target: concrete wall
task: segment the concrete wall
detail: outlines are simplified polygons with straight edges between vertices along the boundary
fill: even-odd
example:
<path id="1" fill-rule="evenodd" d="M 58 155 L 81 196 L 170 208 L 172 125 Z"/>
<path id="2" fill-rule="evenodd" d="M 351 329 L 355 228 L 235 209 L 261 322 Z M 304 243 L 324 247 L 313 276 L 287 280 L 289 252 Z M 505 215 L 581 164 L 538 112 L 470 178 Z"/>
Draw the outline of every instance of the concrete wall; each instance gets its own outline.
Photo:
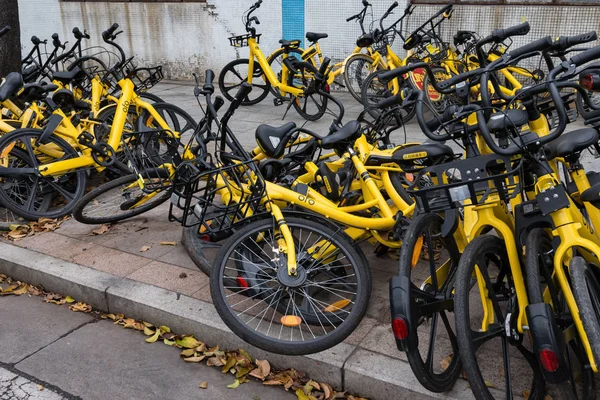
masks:
<path id="1" fill-rule="evenodd" d="M 202 3 L 176 3 L 62 2 L 58 0 L 19 0 L 23 50 L 24 54 L 31 48 L 30 37 L 36 35 L 41 38 L 48 38 L 56 31 L 62 40 L 74 41 L 71 31 L 74 26 L 87 29 L 92 38 L 86 44 L 90 46 L 103 45 L 101 33 L 114 22 L 119 23 L 124 32 L 118 39 L 128 55 L 134 55 L 140 64 L 153 65 L 162 64 L 169 78 L 191 79 L 191 73 L 211 68 L 216 70 L 237 57 L 247 57 L 247 49 L 235 49 L 229 46 L 228 36 L 245 33 L 241 19 L 242 13 L 248 8 L 249 0 L 209 0 L 208 4 Z M 269 7 L 264 6 L 255 14 L 262 20 L 258 30 L 263 34 L 264 51 L 277 48 L 281 33 L 281 0 L 268 0 Z"/>
<path id="2" fill-rule="evenodd" d="M 136 56 L 139 63 L 148 65 L 163 64 L 168 78 L 189 79 L 192 72 L 211 68 L 217 71 L 228 62 L 237 57 L 247 57 L 247 49 L 232 49 L 227 39 L 231 35 L 245 33 L 240 17 L 253 0 L 208 0 L 208 4 L 202 3 L 177 3 L 61 2 L 57 0 L 19 0 L 24 51 L 30 48 L 29 37 L 34 34 L 44 39 L 57 31 L 62 39 L 73 41 L 71 30 L 74 26 L 87 29 L 92 36 L 91 44 L 102 44 L 100 33 L 114 22 L 118 22 L 125 32 L 119 39 L 127 54 Z M 525 20 L 530 21 L 534 29 L 525 39 L 518 39 L 516 45 L 547 35 L 571 35 L 594 30 L 600 31 L 600 7 L 484 6 L 457 6 L 452 19 L 443 25 L 443 35 L 450 40 L 457 29 L 465 29 L 487 34 L 494 28 L 511 26 Z M 346 23 L 345 19 L 361 10 L 360 0 L 304 0 L 304 27 L 297 32 L 312 31 L 329 33 L 330 37 L 321 42 L 325 54 L 336 60 L 343 59 L 353 49 L 360 30 L 357 23 Z M 266 0 L 256 14 L 260 19 L 261 46 L 265 52 L 274 51 L 282 34 L 282 0 Z M 434 13 L 441 6 L 418 6 L 407 27 L 411 29 Z M 373 14 L 377 20 L 392 2 L 391 0 L 374 0 Z M 408 0 L 401 0 L 396 13 L 401 13 Z M 404 54 L 398 39 L 395 47 L 400 55 Z M 299 16 L 286 14 L 286 20 Z M 291 2 L 283 3 L 297 4 L 300 0 Z"/>

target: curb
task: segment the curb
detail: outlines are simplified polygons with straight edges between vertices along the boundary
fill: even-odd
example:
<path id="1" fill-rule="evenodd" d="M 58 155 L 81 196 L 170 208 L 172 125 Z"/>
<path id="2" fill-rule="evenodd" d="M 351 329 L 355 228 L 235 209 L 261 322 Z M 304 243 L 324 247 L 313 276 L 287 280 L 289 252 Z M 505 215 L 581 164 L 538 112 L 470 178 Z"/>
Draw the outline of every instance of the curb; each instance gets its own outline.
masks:
<path id="1" fill-rule="evenodd" d="M 218 343 L 222 348 L 243 348 L 258 359 L 268 359 L 274 367 L 293 368 L 305 372 L 310 376 L 352 393 L 359 393 L 372 399 L 473 399 L 465 381 L 459 380 L 451 392 L 443 394 L 430 393 L 419 384 L 406 362 L 352 345 L 342 343 L 324 352 L 306 356 L 285 356 L 264 351 L 246 343 L 229 330 L 221 320 L 212 304 L 162 288 L 109 274 L 6 243 L 0 243 L 0 272 L 14 278 L 34 285 L 41 284 L 46 290 L 69 295 L 104 312 L 122 313 L 129 317 L 144 320 L 156 325 L 167 325 L 176 332 L 193 333 L 198 339 L 210 344 Z"/>

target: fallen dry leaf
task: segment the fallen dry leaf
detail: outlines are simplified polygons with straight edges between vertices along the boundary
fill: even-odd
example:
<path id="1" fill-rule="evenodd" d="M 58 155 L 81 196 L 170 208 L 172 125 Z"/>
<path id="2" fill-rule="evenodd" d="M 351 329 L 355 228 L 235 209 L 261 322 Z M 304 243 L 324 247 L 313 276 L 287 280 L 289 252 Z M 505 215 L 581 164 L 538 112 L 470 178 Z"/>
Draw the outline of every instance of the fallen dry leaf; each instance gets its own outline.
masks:
<path id="1" fill-rule="evenodd" d="M 200 383 L 199 387 L 202 389 L 207 389 L 208 387 L 208 383 L 204 381 Z"/>
<path id="2" fill-rule="evenodd" d="M 75 312 L 81 312 L 88 313 L 92 311 L 92 307 L 90 305 L 80 302 L 79 303 L 73 304 L 69 306 L 69 310 L 70 309 Z"/>
<path id="3" fill-rule="evenodd" d="M 231 384 L 226 386 L 231 389 L 235 389 L 240 386 L 240 381 L 241 380 L 237 379 Z"/>
<path id="4" fill-rule="evenodd" d="M 266 360 L 255 360 L 255 363 L 257 367 L 249 373 L 249 375 L 261 380 L 264 381 L 266 377 L 270 374 L 271 368 L 269 362 Z"/>
<path id="5" fill-rule="evenodd" d="M 161 244 L 159 245 L 172 246 L 177 246 L 177 242 L 163 241 L 159 243 Z"/>
<path id="6" fill-rule="evenodd" d="M 39 391 L 43 391 L 44 389 L 44 387 L 42 385 L 38 384 L 37 383 L 37 388 Z"/>
<path id="7" fill-rule="evenodd" d="M 65 302 L 67 303 L 71 303 L 75 302 L 75 299 L 70 296 L 66 296 L 65 298 Z"/>
<path id="8" fill-rule="evenodd" d="M 140 250 L 140 252 L 144 252 L 148 251 L 151 247 L 152 246 L 143 246 Z"/>
<path id="9" fill-rule="evenodd" d="M 109 231 L 111 227 L 112 226 L 108 224 L 104 224 L 97 228 L 93 230 L 92 229 L 91 236 L 99 235 L 103 235 Z"/>

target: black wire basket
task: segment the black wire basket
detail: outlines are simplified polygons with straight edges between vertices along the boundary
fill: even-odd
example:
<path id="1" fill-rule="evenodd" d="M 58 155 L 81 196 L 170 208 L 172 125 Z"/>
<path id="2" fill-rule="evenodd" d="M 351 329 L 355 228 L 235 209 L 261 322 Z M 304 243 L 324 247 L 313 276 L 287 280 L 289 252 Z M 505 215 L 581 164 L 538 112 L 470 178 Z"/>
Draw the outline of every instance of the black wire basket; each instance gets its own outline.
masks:
<path id="1" fill-rule="evenodd" d="M 247 35 L 243 35 L 233 36 L 228 38 L 232 47 L 248 47 L 248 41 L 250 38 L 254 38 L 258 44 L 259 42 L 260 44 L 260 38 L 261 34 L 254 35 L 254 36 L 250 34 L 245 34 Z"/>
<path id="2" fill-rule="evenodd" d="M 123 133 L 122 146 L 122 153 L 130 170 L 137 175 L 140 179 L 144 181 L 143 190 L 147 193 L 168 189 L 172 187 L 173 174 L 176 168 L 181 162 L 181 156 L 179 152 L 180 141 L 174 137 L 172 132 L 167 130 L 150 130 L 141 132 Z"/>
<path id="3" fill-rule="evenodd" d="M 420 171 L 413 185 L 406 190 L 416 198 L 420 208 L 426 212 L 440 212 L 446 210 L 484 204 L 493 194 L 497 194 L 505 204 L 522 192 L 523 172 L 523 159 L 512 160 L 511 157 L 506 157 L 495 154 L 488 154 L 428 167 Z M 432 186 L 419 187 L 425 176 L 436 179 L 438 183 Z"/>
<path id="4" fill-rule="evenodd" d="M 132 80 L 135 86 L 135 90 L 138 92 L 146 92 L 158 83 L 163 80 L 164 76 L 162 70 L 162 66 L 155 66 L 157 67 L 141 68 L 137 68 L 131 71 L 125 75 L 128 79 Z"/>
<path id="5" fill-rule="evenodd" d="M 169 216 L 169 221 L 176 221 L 187 227 L 199 226 L 199 232 L 208 235 L 217 235 L 230 232 L 238 224 L 252 216 L 265 211 L 264 203 L 267 198 L 266 185 L 259 171 L 255 161 L 234 161 L 229 165 L 214 168 L 205 158 L 199 162 L 195 161 L 183 163 L 177 171 L 177 177 L 172 195 Z"/>

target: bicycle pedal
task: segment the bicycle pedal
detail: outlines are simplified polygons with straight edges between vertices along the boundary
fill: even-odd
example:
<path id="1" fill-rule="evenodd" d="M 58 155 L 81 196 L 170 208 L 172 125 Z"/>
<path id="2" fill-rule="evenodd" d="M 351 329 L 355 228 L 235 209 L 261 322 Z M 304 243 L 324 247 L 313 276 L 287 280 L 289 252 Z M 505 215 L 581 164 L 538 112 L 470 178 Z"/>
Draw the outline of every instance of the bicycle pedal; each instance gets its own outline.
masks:
<path id="1" fill-rule="evenodd" d="M 78 143 L 83 146 L 88 147 L 93 147 L 94 145 L 95 137 L 90 133 L 86 131 L 80 134 L 77 138 Z"/>
<path id="2" fill-rule="evenodd" d="M 280 106 L 284 104 L 284 100 L 282 98 L 276 97 L 278 98 L 274 98 L 273 101 L 274 106 Z"/>

